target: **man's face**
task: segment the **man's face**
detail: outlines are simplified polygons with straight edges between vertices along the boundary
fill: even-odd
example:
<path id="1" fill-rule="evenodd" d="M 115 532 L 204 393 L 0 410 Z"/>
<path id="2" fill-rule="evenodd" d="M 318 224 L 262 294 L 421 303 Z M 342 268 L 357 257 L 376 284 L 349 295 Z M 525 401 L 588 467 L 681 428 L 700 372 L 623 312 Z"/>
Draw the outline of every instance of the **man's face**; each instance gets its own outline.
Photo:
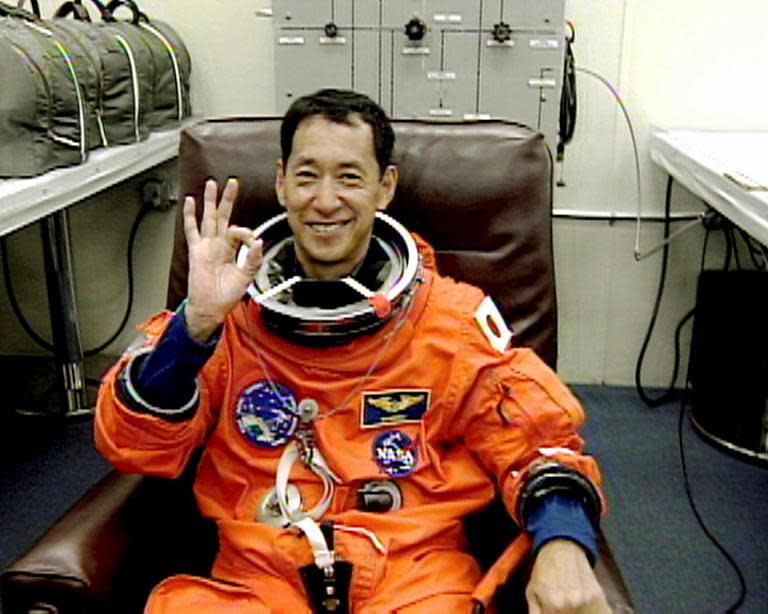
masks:
<path id="1" fill-rule="evenodd" d="M 291 154 L 285 165 L 279 160 L 276 184 L 278 198 L 287 211 L 288 220 L 294 236 L 297 256 L 307 275 L 320 279 L 335 279 L 348 275 L 365 256 L 371 238 L 375 212 L 386 208 L 393 198 L 397 179 L 396 169 L 390 165 L 381 175 L 375 154 L 372 129 L 367 123 L 353 117 L 349 124 L 332 122 L 321 116 L 311 116 L 300 123 L 294 135 Z"/>

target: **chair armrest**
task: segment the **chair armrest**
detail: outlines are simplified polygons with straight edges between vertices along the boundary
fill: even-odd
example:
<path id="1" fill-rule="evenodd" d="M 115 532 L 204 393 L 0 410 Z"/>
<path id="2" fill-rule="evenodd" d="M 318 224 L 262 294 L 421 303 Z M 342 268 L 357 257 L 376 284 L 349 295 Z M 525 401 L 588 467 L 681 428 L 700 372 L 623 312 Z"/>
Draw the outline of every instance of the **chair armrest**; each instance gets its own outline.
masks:
<path id="1" fill-rule="evenodd" d="M 177 481 L 122 474 L 113 471 L 104 478 L 77 503 L 35 544 L 4 571 L 0 580 L 1 609 L 5 614 L 102 612 L 108 614 L 140 612 L 152 587 L 163 578 L 176 573 L 208 575 L 217 545 L 215 526 L 198 515 L 191 492 L 191 472 Z M 594 570 L 613 611 L 619 613 L 634 611 L 628 590 L 604 536 L 600 532 L 598 539 L 600 554 Z M 502 603 L 523 603 L 525 572 L 518 574 L 503 590 Z"/>
<path id="2" fill-rule="evenodd" d="M 597 579 L 604 591 L 611 610 L 614 614 L 621 614 L 634 612 L 634 606 L 628 588 L 604 534 L 601 530 L 598 534 L 599 555 L 594 571 Z"/>
<path id="3" fill-rule="evenodd" d="M 502 611 L 527 611 L 525 600 L 525 590 L 532 564 L 530 557 L 532 541 L 529 535 L 523 532 L 516 537 L 487 571 L 473 594 L 473 598 L 475 602 L 474 613 L 481 614 L 487 610 L 488 606 L 495 598 L 496 604 Z M 634 612 L 632 601 L 628 590 L 603 533 L 599 531 L 598 536 L 599 555 L 594 570 L 596 578 L 605 593 L 607 603 L 614 614 L 622 614 Z"/>
<path id="4" fill-rule="evenodd" d="M 111 589 L 129 540 L 124 515 L 125 506 L 138 491 L 141 483 L 140 477 L 111 472 L 95 486 L 77 503 L 37 542 L 24 554 L 4 571 L 0 580 L 3 610 L 8 614 L 33 611 L 72 612 L 94 609 L 97 604 L 108 601 Z"/>
<path id="5" fill-rule="evenodd" d="M 507 554 L 511 539 L 517 535 L 519 530 L 505 508 L 498 496 L 489 507 L 466 519 L 465 524 L 470 550 L 480 563 L 483 570 L 489 570 Z M 615 614 L 622 614 L 635 611 L 629 591 L 608 543 L 601 528 L 597 535 L 599 552 L 594 570 L 597 579 L 604 591 L 609 605 Z M 531 571 L 532 561 L 529 557 L 522 565 L 510 564 L 508 570 L 496 574 L 497 578 L 485 577 L 487 586 L 481 588 L 480 594 L 486 595 L 495 593 L 495 603 L 501 611 L 526 612 L 525 590 Z M 511 577 L 506 576 L 510 570 L 512 573 Z"/>
<path id="6" fill-rule="evenodd" d="M 32 611 L 65 613 L 98 612 L 113 614 L 141 611 L 151 588 L 164 577 L 177 573 L 208 574 L 216 547 L 215 526 L 200 517 L 193 499 L 189 479 L 169 480 L 121 474 L 113 471 L 98 483 L 55 524 L 45 535 L 3 573 L 0 582 L 3 612 L 7 614 L 26 613 Z"/>

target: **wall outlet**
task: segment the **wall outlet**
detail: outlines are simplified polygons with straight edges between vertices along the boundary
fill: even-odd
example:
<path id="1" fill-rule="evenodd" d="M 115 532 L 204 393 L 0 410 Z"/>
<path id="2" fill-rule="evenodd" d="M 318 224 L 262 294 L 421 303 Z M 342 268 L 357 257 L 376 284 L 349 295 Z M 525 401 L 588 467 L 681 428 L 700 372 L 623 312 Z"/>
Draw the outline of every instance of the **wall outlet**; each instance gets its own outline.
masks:
<path id="1" fill-rule="evenodd" d="M 159 211 L 167 211 L 176 203 L 176 199 L 167 180 L 158 178 L 151 178 L 144 181 L 141 186 L 141 200 L 143 205 Z"/>

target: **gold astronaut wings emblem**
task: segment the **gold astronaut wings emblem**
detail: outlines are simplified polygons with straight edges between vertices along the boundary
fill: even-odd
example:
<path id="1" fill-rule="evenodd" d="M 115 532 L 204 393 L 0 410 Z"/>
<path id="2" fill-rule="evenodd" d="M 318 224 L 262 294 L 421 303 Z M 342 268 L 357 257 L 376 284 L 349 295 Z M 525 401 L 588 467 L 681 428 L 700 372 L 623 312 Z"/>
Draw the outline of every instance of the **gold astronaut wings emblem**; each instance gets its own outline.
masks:
<path id="1" fill-rule="evenodd" d="M 412 422 L 419 422 L 429 406 L 430 390 L 412 389 L 410 390 L 392 390 L 372 392 L 364 392 L 362 399 L 361 424 L 362 428 L 372 428 Z"/>
<path id="2" fill-rule="evenodd" d="M 424 401 L 424 397 L 420 395 L 404 395 L 399 398 L 391 397 L 383 397 L 370 399 L 370 404 L 377 408 L 389 413 L 394 412 L 400 412 L 406 410 L 416 404 Z"/>

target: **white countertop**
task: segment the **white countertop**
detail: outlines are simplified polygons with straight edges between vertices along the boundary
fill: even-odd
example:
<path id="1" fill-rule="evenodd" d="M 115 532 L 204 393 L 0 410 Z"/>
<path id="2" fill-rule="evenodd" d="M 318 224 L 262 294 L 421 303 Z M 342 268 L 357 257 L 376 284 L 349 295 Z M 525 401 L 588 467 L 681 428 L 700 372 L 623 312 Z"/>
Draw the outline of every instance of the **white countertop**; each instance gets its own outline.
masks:
<path id="1" fill-rule="evenodd" d="M 652 159 L 689 190 L 764 245 L 768 245 L 768 131 L 732 131 L 658 130 L 652 134 L 650 142 Z"/>
<path id="2" fill-rule="evenodd" d="M 53 170 L 37 177 L 22 179 L 0 179 L 0 235 L 7 234 L 45 217 L 54 212 L 67 207 L 104 189 L 138 174 L 156 165 L 176 157 L 178 153 L 181 128 L 151 133 L 148 139 L 139 143 L 94 150 L 90 152 L 89 159 L 83 164 Z"/>

